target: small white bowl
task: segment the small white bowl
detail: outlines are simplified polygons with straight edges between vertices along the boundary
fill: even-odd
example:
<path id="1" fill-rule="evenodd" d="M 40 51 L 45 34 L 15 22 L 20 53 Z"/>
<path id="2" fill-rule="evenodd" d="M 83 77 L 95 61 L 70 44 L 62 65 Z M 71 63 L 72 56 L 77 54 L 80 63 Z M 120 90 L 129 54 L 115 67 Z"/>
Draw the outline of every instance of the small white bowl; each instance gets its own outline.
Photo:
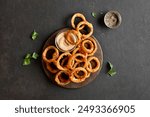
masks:
<path id="1" fill-rule="evenodd" d="M 66 28 L 61 30 L 60 30 L 58 34 L 56 35 L 55 40 L 55 44 L 58 49 L 60 50 L 58 51 L 64 52 L 68 51 L 69 52 L 74 50 L 75 49 L 75 45 L 70 45 L 70 49 L 68 50 L 62 50 L 64 49 L 60 47 L 57 42 L 58 42 L 60 38 L 58 37 L 62 34 L 63 35 L 65 35 L 61 33 L 64 33 L 68 30 L 70 30 Z M 68 45 L 69 48 L 69 45 L 65 42 L 66 47 Z"/>

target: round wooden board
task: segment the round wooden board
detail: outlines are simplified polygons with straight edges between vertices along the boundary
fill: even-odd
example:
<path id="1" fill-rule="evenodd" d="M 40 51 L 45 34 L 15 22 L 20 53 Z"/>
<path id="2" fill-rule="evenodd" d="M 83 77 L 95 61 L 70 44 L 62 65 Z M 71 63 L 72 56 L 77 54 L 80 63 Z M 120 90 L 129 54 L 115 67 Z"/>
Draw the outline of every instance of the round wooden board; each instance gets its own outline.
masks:
<path id="1" fill-rule="evenodd" d="M 102 67 L 103 59 L 103 54 L 101 46 L 97 40 L 93 35 L 92 37 L 96 40 L 97 46 L 98 48 L 96 53 L 93 55 L 95 56 L 101 61 L 101 65 L 99 70 L 97 72 L 93 73 L 91 73 L 90 77 L 85 80 L 84 82 L 80 83 L 74 83 L 72 82 L 67 85 L 63 86 L 60 87 L 67 88 L 79 88 L 85 86 L 94 80 L 99 73 Z M 50 45 L 54 45 L 55 47 L 55 38 L 58 33 L 62 31 L 68 30 L 70 28 L 64 28 L 62 29 L 61 29 L 52 34 L 48 39 L 44 45 L 43 50 L 48 46 Z M 42 61 L 43 68 L 46 74 L 50 80 L 50 81 L 59 86 L 55 81 L 54 78 L 55 80 L 55 74 L 50 73 L 47 69 L 45 64 L 43 60 Z"/>

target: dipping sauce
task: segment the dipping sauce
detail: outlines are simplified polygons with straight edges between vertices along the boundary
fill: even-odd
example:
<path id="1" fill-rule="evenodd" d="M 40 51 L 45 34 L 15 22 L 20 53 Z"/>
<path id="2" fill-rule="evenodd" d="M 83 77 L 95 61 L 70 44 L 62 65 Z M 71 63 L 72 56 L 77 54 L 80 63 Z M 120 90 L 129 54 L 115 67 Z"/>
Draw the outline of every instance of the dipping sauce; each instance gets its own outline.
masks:
<path id="1" fill-rule="evenodd" d="M 110 11 L 106 13 L 104 18 L 104 22 L 107 27 L 112 28 L 117 28 L 121 23 L 121 19 L 122 21 L 121 16 L 119 13 L 120 12 L 114 11 Z"/>
<path id="2" fill-rule="evenodd" d="M 55 43 L 57 48 L 61 51 L 63 52 L 68 51 L 70 51 L 74 49 L 75 47 L 75 45 L 73 45 L 67 42 L 66 37 L 65 39 L 65 35 L 67 31 L 65 31 L 58 33 L 58 34 L 55 39 Z M 76 36 L 72 34 L 73 36 L 74 41 L 76 41 Z"/>

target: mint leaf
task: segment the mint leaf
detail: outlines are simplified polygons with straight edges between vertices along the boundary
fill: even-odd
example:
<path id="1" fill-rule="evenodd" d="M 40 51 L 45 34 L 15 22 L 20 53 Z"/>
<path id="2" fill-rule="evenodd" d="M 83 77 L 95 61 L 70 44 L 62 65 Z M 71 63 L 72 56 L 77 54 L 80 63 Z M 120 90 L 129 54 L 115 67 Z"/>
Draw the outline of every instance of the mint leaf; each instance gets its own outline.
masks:
<path id="1" fill-rule="evenodd" d="M 31 58 L 31 54 L 29 53 L 27 54 L 26 54 L 25 58 Z"/>
<path id="2" fill-rule="evenodd" d="M 92 12 L 91 14 L 95 19 L 97 15 L 95 12 Z"/>
<path id="3" fill-rule="evenodd" d="M 35 52 L 33 52 L 32 55 L 29 53 L 27 53 L 23 61 L 23 65 L 27 65 L 31 64 L 31 59 L 37 59 L 39 55 Z"/>
<path id="4" fill-rule="evenodd" d="M 116 75 L 117 72 L 116 71 L 114 68 L 112 63 L 108 62 L 109 66 L 110 66 L 110 70 L 108 72 L 109 75 L 112 76 Z"/>
<path id="5" fill-rule="evenodd" d="M 32 55 L 33 60 L 34 59 L 37 59 L 39 56 L 35 51 Z"/>
<path id="6" fill-rule="evenodd" d="M 33 40 L 37 39 L 38 35 L 38 33 L 34 30 L 32 33 L 32 37 L 31 35 L 32 39 Z"/>
<path id="7" fill-rule="evenodd" d="M 30 58 L 25 58 L 23 62 L 23 65 L 29 65 L 31 63 Z"/>
<path id="8" fill-rule="evenodd" d="M 112 63 L 108 62 L 110 67 L 111 70 L 113 67 Z"/>
<path id="9" fill-rule="evenodd" d="M 114 68 L 113 68 L 109 70 L 108 73 L 111 77 L 112 76 L 116 75 L 117 72 L 116 72 Z"/>

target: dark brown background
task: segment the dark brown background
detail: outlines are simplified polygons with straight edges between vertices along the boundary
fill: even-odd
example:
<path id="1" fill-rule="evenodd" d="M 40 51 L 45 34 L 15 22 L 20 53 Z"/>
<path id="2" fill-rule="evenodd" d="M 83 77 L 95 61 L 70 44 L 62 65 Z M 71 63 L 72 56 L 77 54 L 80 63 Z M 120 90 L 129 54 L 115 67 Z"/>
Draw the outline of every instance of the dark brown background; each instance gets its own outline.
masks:
<path id="1" fill-rule="evenodd" d="M 0 99 L 150 99 L 150 76 L 149 78 L 150 70 L 150 53 L 149 55 L 150 47 L 150 0 L 86 0 L 0 0 Z M 71 15 L 76 12 L 82 12 L 86 17 L 94 26 L 94 35 L 101 44 L 104 54 L 104 62 L 102 70 L 97 79 L 87 86 L 80 89 L 71 90 L 60 88 L 50 83 L 44 73 L 42 68 L 40 59 L 36 61 L 32 61 L 32 64 L 28 66 L 22 66 L 23 57 L 26 53 L 35 51 L 41 53 L 42 46 L 48 37 L 56 30 L 69 25 Z M 113 30 L 106 28 L 103 24 L 103 15 L 107 10 L 117 10 L 121 13 L 123 21 L 121 25 L 118 29 Z M 113 77 L 109 77 L 106 73 L 108 69 L 106 65 L 107 61 L 111 61 L 117 70 L 117 75 Z M 30 35 L 34 28 L 39 34 L 39 38 L 33 42 L 30 38 Z M 98 13 L 98 17 L 94 18 L 90 15 L 93 11 Z"/>

